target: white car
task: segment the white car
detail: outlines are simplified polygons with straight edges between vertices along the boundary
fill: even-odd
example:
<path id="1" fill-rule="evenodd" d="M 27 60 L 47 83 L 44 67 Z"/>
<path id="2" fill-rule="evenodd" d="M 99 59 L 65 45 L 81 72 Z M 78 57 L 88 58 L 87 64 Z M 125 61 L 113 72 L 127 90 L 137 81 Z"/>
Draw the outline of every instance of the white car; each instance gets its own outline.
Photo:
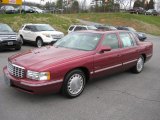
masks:
<path id="1" fill-rule="evenodd" d="M 31 9 L 32 7 L 36 14 L 37 13 L 45 13 L 45 11 L 37 7 L 32 6 Z"/>
<path id="2" fill-rule="evenodd" d="M 94 26 L 90 25 L 71 25 L 68 30 L 68 33 L 74 32 L 74 31 L 87 30 L 96 30 L 98 29 Z"/>
<path id="3" fill-rule="evenodd" d="M 64 35 L 64 33 L 57 31 L 49 25 L 47 24 L 27 24 L 23 25 L 21 29 L 19 31 L 19 37 L 24 44 L 25 41 L 32 42 L 36 43 L 36 46 L 39 47 L 43 46 L 45 44 L 50 44 L 54 43 L 58 40 L 62 38 Z"/>

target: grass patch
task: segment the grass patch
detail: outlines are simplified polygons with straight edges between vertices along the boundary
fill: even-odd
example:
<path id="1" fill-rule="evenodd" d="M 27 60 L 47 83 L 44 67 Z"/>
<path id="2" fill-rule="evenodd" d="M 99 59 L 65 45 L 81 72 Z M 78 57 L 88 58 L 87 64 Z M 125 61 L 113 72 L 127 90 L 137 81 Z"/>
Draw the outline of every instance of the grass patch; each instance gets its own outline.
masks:
<path id="1" fill-rule="evenodd" d="M 6 14 L 0 14 L 0 23 L 5 23 L 9 25 L 17 32 L 18 32 L 18 31 L 23 24 L 28 23 L 42 23 L 49 24 L 55 28 L 56 29 L 61 31 L 65 33 L 67 33 L 67 31 L 66 31 L 71 24 L 75 24 L 77 23 L 76 19 L 69 18 L 67 17 L 63 17 L 62 15 L 52 14 L 8 14 L 10 15 Z"/>
<path id="2" fill-rule="evenodd" d="M 68 17 L 83 19 L 84 20 L 96 22 L 110 25 L 119 26 L 129 26 L 133 27 L 139 31 L 140 31 L 155 35 L 160 35 L 160 16 L 149 16 L 133 14 L 125 13 L 82 13 L 78 14 L 74 14 L 66 15 Z"/>
<path id="3" fill-rule="evenodd" d="M 28 23 L 44 23 L 49 24 L 54 27 L 54 28 L 63 32 L 66 33 L 68 28 L 71 24 L 76 24 L 79 22 L 75 19 L 81 19 L 89 21 L 101 23 L 110 25 L 119 26 L 129 26 L 133 27 L 139 31 L 140 31 L 155 35 L 160 35 L 160 16 L 149 16 L 132 14 L 124 13 L 81 13 L 77 14 L 12 14 L 6 15 L 8 14 L 0 14 L 0 23 L 4 23 L 8 24 L 16 31 L 18 31 L 23 24 Z"/>

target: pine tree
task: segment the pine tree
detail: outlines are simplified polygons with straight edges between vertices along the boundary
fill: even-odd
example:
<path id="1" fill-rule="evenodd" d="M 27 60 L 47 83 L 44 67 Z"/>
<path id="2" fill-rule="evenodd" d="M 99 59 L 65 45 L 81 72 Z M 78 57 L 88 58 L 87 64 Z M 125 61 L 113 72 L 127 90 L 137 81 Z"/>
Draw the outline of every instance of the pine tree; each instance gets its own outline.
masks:
<path id="1" fill-rule="evenodd" d="M 142 4 L 141 0 L 137 0 L 134 2 L 134 6 L 132 7 L 143 7 L 143 2 Z"/>
<path id="2" fill-rule="evenodd" d="M 150 0 L 149 5 L 148 4 L 149 9 L 154 9 L 154 1 L 152 0 Z"/>

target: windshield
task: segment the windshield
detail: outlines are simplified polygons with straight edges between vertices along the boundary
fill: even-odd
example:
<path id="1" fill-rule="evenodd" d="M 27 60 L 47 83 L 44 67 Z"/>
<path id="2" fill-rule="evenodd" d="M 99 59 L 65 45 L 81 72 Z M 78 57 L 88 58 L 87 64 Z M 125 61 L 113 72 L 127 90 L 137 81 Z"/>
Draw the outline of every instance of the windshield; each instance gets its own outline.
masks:
<path id="1" fill-rule="evenodd" d="M 95 49 L 102 35 L 101 34 L 91 33 L 80 33 L 77 32 L 69 34 L 60 40 L 55 43 L 55 46 L 58 47 L 63 47 L 72 49 L 76 49 L 81 50 L 90 51 Z"/>
<path id="2" fill-rule="evenodd" d="M 8 25 L 4 24 L 0 24 L 0 32 L 13 32 L 13 31 Z"/>
<path id="3" fill-rule="evenodd" d="M 39 31 L 54 31 L 56 30 L 49 25 L 44 25 L 46 24 L 42 25 L 36 25 L 36 30 Z"/>

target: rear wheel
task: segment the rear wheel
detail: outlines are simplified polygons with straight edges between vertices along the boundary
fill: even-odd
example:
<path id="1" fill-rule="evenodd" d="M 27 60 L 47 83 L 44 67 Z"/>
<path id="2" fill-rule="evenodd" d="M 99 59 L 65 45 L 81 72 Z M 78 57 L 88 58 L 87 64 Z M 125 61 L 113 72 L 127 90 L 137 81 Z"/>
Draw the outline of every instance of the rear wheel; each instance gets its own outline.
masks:
<path id="1" fill-rule="evenodd" d="M 43 42 L 41 38 L 37 38 L 36 42 L 36 46 L 39 48 L 43 46 Z"/>
<path id="2" fill-rule="evenodd" d="M 142 71 L 144 67 L 144 57 L 142 56 L 141 55 L 137 61 L 136 65 L 134 66 L 132 70 L 134 73 L 138 73 L 142 72 Z"/>
<path id="3" fill-rule="evenodd" d="M 74 70 L 68 73 L 66 77 L 65 78 L 62 90 L 64 95 L 68 97 L 73 98 L 77 97 L 83 92 L 85 85 L 86 81 L 86 77 L 85 75 L 81 70 L 77 69 L 75 70 Z"/>

